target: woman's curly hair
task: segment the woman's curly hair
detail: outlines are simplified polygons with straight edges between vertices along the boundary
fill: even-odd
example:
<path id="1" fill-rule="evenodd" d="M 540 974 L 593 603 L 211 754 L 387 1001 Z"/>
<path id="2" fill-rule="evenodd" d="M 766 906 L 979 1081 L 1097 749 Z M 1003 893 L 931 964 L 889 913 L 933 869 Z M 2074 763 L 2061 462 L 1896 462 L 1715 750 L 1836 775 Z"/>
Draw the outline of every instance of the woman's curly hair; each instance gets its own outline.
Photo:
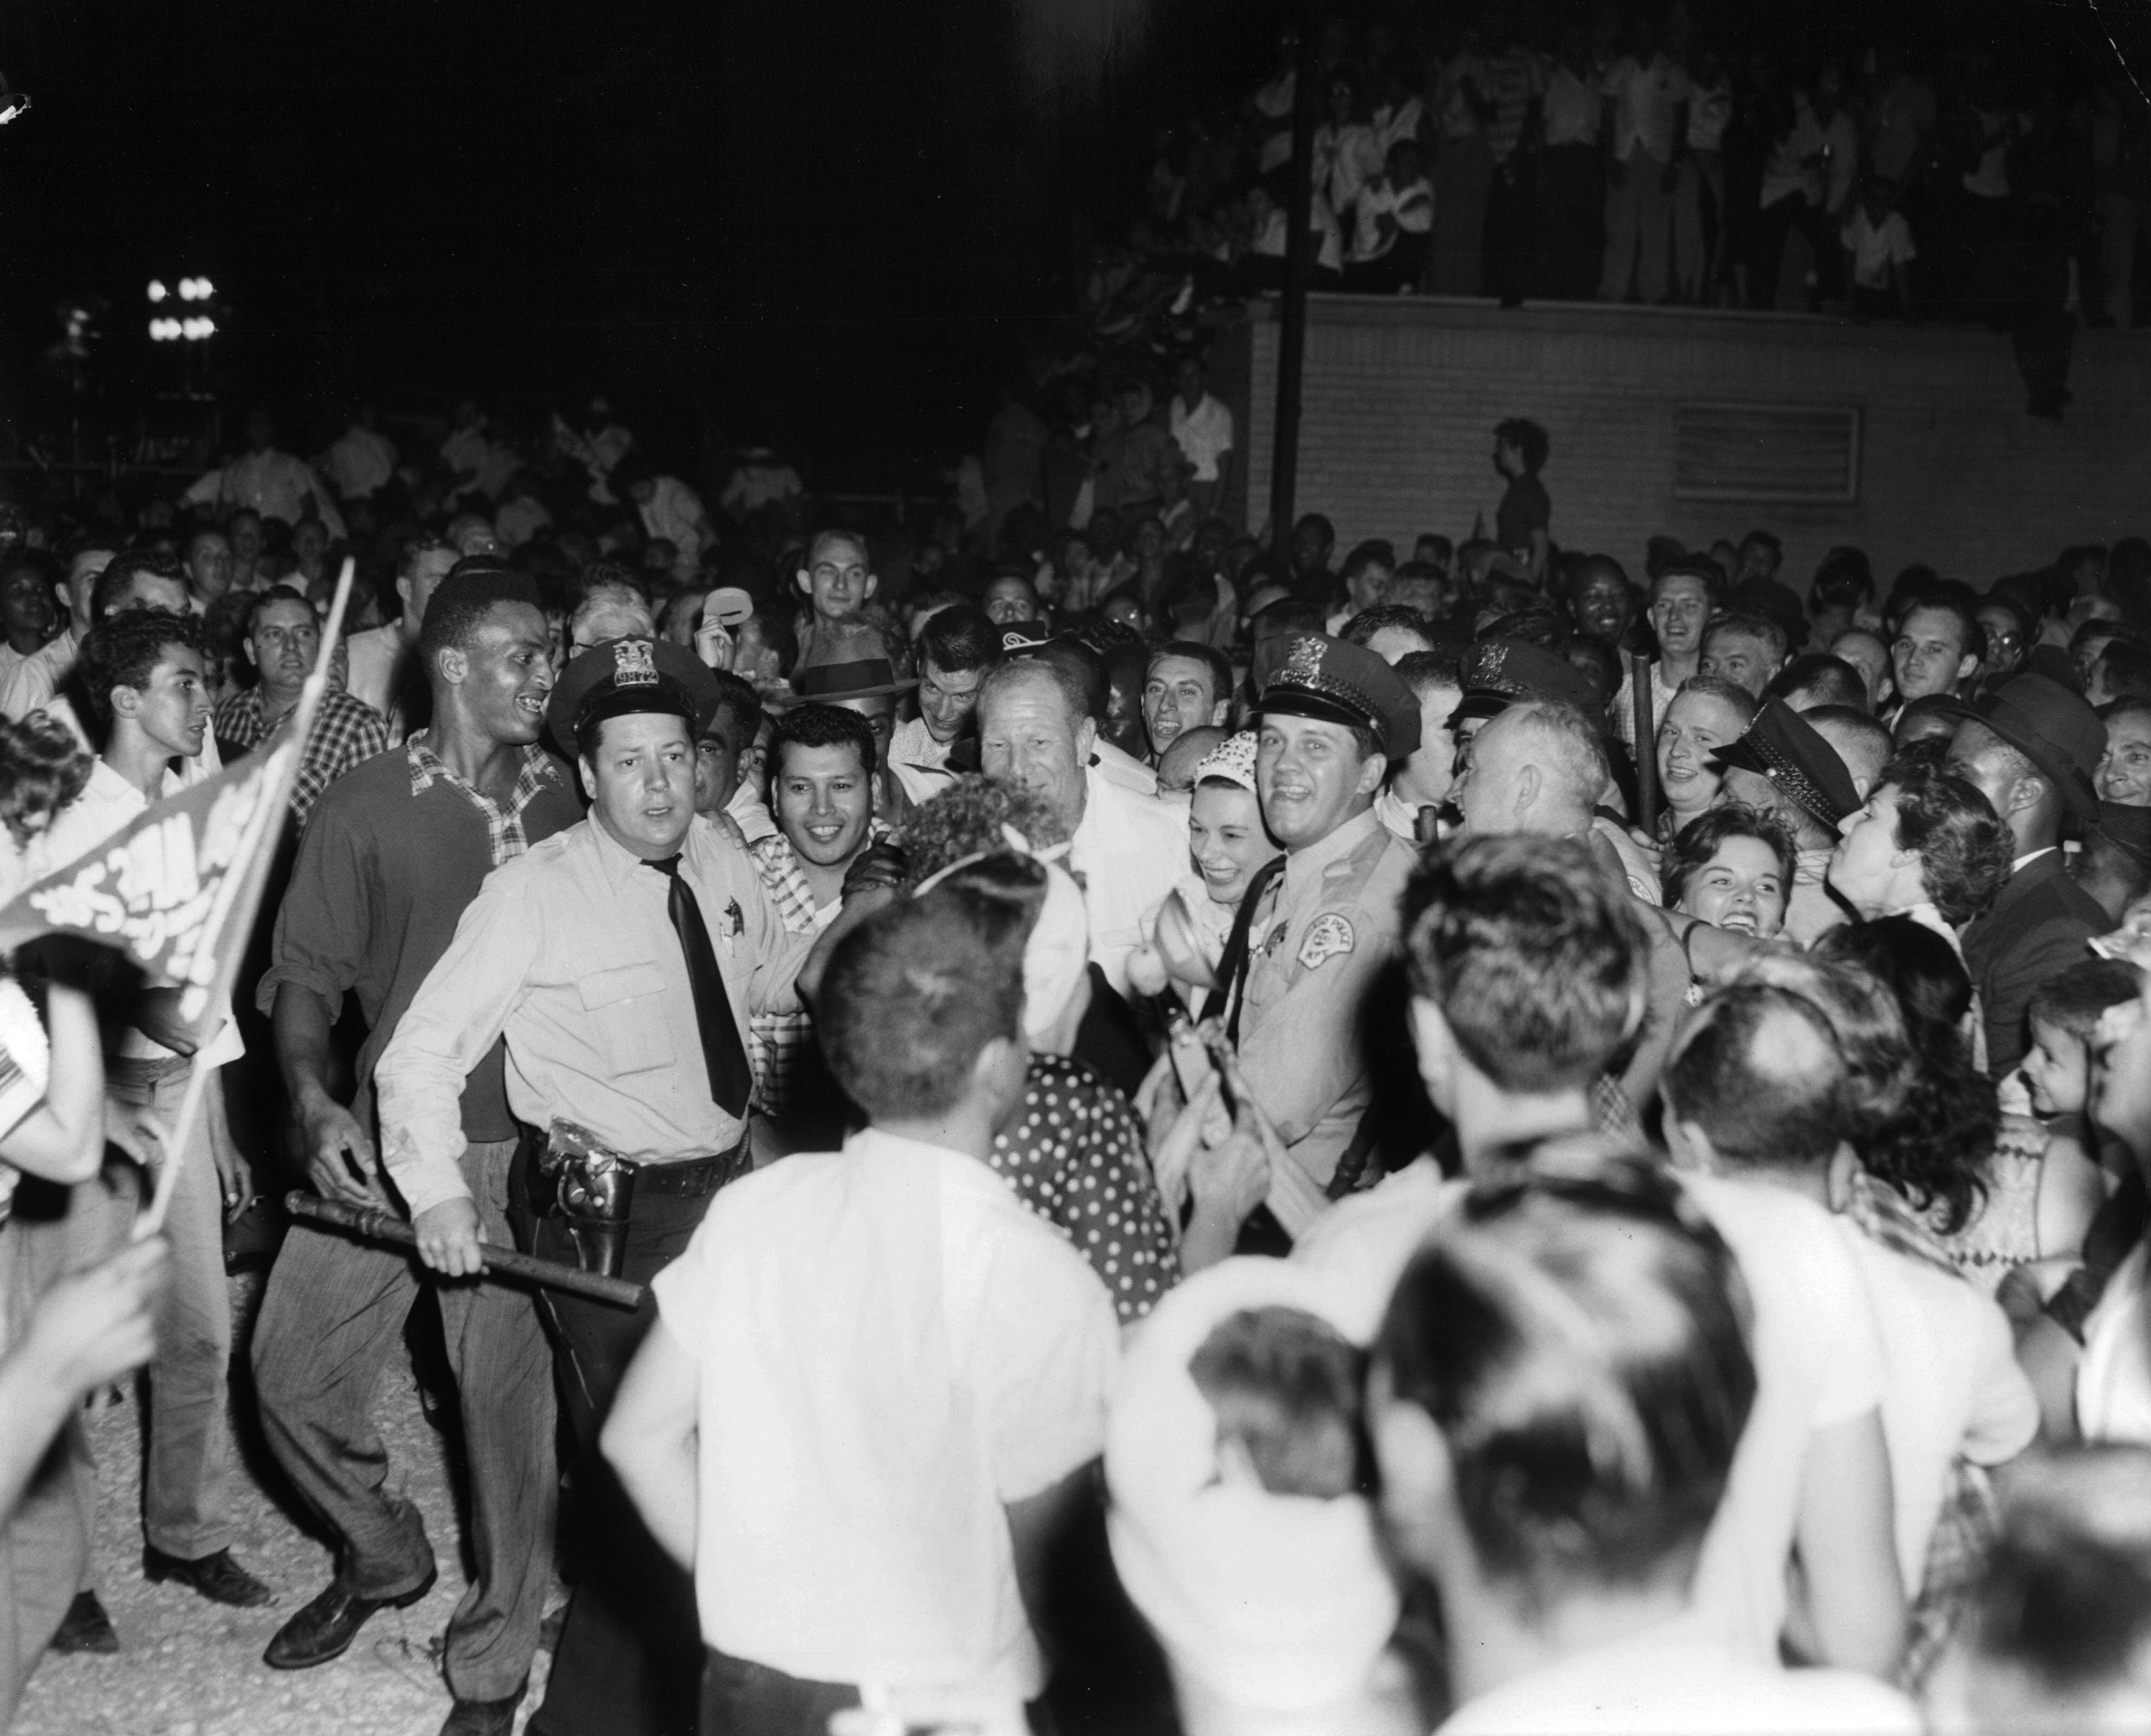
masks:
<path id="1" fill-rule="evenodd" d="M 1052 811 L 1041 797 L 979 774 L 960 777 L 911 812 L 897 837 L 907 858 L 907 884 L 911 887 L 955 863 L 979 854 L 1006 851 L 1010 848 L 1003 828 L 1013 828 L 1035 851 L 1049 849 L 1068 841 Z"/>
<path id="2" fill-rule="evenodd" d="M 1972 1002 L 1970 979 L 1946 939 L 1909 918 L 1895 917 L 1830 929 L 1816 944 L 1814 955 L 1865 973 L 1890 991 L 1899 1005 L 1916 1060 L 1902 1106 L 1875 1125 L 1859 1147 L 1863 1167 L 1931 1217 L 1942 1234 L 1955 1235 L 1976 1216 L 1986 1198 L 1986 1174 L 1999 1130 L 2000 1110 L 1996 1086 L 1973 1063 L 1960 1025 Z"/>
<path id="3" fill-rule="evenodd" d="M 83 794 L 94 768 L 94 758 L 64 726 L 38 711 L 18 721 L 0 720 L 0 817 L 19 847 Z"/>

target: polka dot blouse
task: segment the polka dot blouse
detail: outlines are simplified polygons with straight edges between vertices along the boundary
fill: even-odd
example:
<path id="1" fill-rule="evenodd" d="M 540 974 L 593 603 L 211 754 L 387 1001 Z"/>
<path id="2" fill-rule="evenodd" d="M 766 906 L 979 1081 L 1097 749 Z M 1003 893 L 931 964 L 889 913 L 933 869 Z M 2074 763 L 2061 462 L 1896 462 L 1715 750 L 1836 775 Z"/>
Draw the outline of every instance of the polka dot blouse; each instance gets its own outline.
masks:
<path id="1" fill-rule="evenodd" d="M 1122 1324 L 1144 1317 L 1179 1277 L 1177 1253 L 1145 1151 L 1141 1125 L 1121 1094 L 1078 1061 L 1036 1054 L 1031 1056 L 1021 1117 L 996 1136 L 989 1161 L 1027 1207 L 1059 1228 L 1093 1267 L 1111 1293 Z"/>

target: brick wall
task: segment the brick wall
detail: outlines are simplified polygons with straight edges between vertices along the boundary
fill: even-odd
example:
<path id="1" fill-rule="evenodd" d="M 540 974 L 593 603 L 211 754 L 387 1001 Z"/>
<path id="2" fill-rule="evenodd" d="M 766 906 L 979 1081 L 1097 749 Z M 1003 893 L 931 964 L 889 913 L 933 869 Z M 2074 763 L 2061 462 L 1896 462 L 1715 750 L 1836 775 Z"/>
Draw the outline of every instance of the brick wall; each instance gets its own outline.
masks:
<path id="1" fill-rule="evenodd" d="M 1528 416 L 1548 428 L 1553 454 L 1545 473 L 1557 544 L 1613 553 L 1638 577 L 1646 539 L 1663 531 L 1695 546 L 1762 524 L 1785 542 L 1785 578 L 1801 587 L 1829 546 L 1850 542 L 1866 549 L 1882 582 L 1915 560 L 1977 583 L 2046 563 L 2064 545 L 2151 530 L 2151 334 L 2080 333 L 2070 382 L 2076 398 L 2060 428 L 2028 417 L 2007 338 L 1980 331 L 1854 326 L 1791 316 L 1562 306 L 1503 311 L 1485 304 L 1315 296 L 1309 309 L 1297 508 L 1331 517 L 1342 549 L 1366 536 L 1389 537 L 1404 551 L 1425 530 L 1463 538 L 1481 514 L 1490 530 L 1501 485 L 1491 466 L 1491 427 L 1505 416 Z M 1675 405 L 1698 401 L 1857 406 L 1864 414 L 1858 499 L 1835 506 L 1673 498 Z M 1268 512 L 1278 327 L 1272 304 L 1258 304 L 1244 337 L 1248 364 L 1241 441 L 1249 521 L 1259 528 Z"/>

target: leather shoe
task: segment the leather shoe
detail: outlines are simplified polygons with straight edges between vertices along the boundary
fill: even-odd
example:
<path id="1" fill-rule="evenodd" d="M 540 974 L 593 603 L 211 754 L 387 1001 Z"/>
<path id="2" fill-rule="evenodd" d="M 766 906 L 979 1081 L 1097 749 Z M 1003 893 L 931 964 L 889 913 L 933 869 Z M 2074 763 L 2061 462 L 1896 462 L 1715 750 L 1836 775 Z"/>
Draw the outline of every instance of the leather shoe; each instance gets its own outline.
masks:
<path id="1" fill-rule="evenodd" d="M 95 1592 L 85 1590 L 73 1598 L 49 1647 L 52 1651 L 63 1653 L 118 1654 L 121 1648 L 118 1636 Z"/>
<path id="2" fill-rule="evenodd" d="M 527 1681 L 509 1696 L 499 1699 L 481 1700 L 458 1698 L 441 1729 L 440 1736 L 508 1736 L 513 1728 L 515 1713 L 528 1687 Z"/>
<path id="3" fill-rule="evenodd" d="M 236 1607 L 264 1607 L 276 1601 L 272 1589 L 235 1562 L 228 1548 L 195 1559 L 180 1558 L 152 1547 L 145 1549 L 144 1564 L 145 1576 L 154 1582 L 175 1581 L 186 1585 L 210 1601 Z"/>
<path id="4" fill-rule="evenodd" d="M 338 1576 L 324 1591 L 296 1613 L 275 1634 L 265 1652 L 264 1663 L 271 1668 L 285 1670 L 304 1669 L 327 1662 L 347 1652 L 365 1622 L 381 1607 L 405 1607 L 420 1600 L 434 1583 L 435 1572 L 429 1569 L 423 1582 L 409 1592 L 389 1599 L 369 1599 L 352 1592 Z"/>

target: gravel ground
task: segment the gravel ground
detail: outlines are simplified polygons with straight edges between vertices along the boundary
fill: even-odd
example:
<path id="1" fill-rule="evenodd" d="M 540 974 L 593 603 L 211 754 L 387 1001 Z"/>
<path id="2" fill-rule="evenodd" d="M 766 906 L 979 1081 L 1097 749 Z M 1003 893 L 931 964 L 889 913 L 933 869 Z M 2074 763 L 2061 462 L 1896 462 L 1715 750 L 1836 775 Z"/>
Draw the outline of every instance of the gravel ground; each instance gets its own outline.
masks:
<path id="1" fill-rule="evenodd" d="M 391 1480 L 422 1510 L 439 1561 L 439 1577 L 427 1597 L 407 1609 L 377 1612 L 343 1658 L 310 1671 L 283 1673 L 266 1668 L 261 1654 L 275 1630 L 324 1586 L 334 1566 L 327 1546 L 301 1527 L 243 1418 L 235 1480 L 239 1561 L 275 1588 L 277 1601 L 266 1610 L 228 1610 L 176 1584 L 150 1585 L 143 1574 L 139 1519 L 140 1412 L 134 1393 L 92 1415 L 89 1430 L 101 1472 L 95 1577 L 124 1647 L 117 1657 L 47 1655 L 28 1683 L 11 1736 L 434 1736 L 452 1703 L 437 1663 L 442 1632 L 466 1585 L 447 1443 L 425 1420 L 407 1360 L 392 1359 L 376 1399 L 374 1419 L 392 1456 Z M 261 1280 L 257 1274 L 232 1280 L 238 1342 L 244 1347 Z M 517 1731 L 541 1698 L 549 1656 L 539 1653 Z M 237 1408 L 242 1411 L 243 1348 L 234 1374 Z"/>

